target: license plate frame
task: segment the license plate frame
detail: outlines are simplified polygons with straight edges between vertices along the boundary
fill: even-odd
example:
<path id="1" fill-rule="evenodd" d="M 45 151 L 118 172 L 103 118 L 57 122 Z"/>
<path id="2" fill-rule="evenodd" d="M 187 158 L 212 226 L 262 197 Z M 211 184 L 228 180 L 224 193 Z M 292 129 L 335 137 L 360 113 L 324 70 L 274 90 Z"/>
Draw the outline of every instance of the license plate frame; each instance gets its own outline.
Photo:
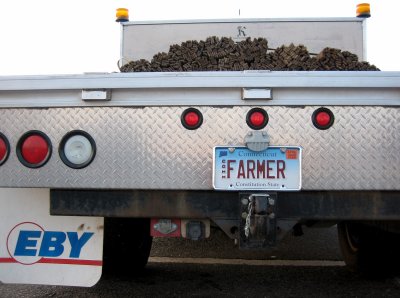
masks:
<path id="1" fill-rule="evenodd" d="M 266 150 L 258 152 L 251 150 L 244 146 L 215 146 L 213 149 L 213 186 L 215 190 L 234 191 L 297 191 L 301 190 L 302 180 L 302 148 L 299 146 L 270 146 Z"/>

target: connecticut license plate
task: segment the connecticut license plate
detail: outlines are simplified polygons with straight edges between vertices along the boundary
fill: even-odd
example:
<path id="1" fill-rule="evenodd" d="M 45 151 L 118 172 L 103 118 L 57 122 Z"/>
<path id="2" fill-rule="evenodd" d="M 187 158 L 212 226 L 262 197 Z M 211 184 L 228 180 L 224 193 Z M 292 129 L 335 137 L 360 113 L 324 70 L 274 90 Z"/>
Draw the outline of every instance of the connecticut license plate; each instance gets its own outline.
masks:
<path id="1" fill-rule="evenodd" d="M 213 184 L 215 189 L 220 190 L 265 190 L 284 191 L 301 190 L 301 159 L 302 149 L 298 147 L 287 146 L 283 147 L 270 147 L 263 151 L 258 152 L 249 150 L 247 147 L 229 147 L 219 146 L 214 148 L 213 163 Z"/>

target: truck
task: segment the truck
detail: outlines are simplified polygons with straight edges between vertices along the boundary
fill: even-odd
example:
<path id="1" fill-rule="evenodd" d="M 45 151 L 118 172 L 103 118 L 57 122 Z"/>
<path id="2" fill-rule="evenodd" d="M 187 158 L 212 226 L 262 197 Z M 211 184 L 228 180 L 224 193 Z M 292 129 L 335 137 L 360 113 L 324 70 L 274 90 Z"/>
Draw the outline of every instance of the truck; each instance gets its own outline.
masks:
<path id="1" fill-rule="evenodd" d="M 134 271 L 143 268 L 148 260 L 153 237 L 181 237 L 196 241 L 209 237 L 212 226 L 219 228 L 242 249 L 258 250 L 274 248 L 287 233 L 301 234 L 302 226 L 337 226 L 340 245 L 346 265 L 354 272 L 385 274 L 399 269 L 400 195 L 400 73 L 381 71 L 285 71 L 251 69 L 236 71 L 156 71 L 70 75 L 0 77 L 0 203 L 1 209 L 0 280 L 5 283 L 29 283 L 92 286 L 99 280 L 103 269 Z M 308 19 L 244 19 L 148 22 L 121 22 L 121 66 L 133 60 L 149 59 L 158 52 L 167 52 L 170 45 L 212 36 L 229 38 L 237 43 L 249 38 L 266 38 L 271 49 L 292 43 L 304 45 L 310 53 L 318 53 L 327 47 L 348 51 L 365 60 L 365 18 L 312 18 Z"/>

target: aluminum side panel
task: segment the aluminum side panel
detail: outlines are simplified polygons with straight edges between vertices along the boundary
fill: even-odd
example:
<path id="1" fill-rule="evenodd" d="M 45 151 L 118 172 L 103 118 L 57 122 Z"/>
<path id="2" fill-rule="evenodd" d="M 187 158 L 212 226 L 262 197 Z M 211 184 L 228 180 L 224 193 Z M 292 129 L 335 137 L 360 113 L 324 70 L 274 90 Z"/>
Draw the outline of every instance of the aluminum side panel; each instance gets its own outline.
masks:
<path id="1" fill-rule="evenodd" d="M 0 187 L 95 188 L 112 189 L 212 189 L 212 161 L 213 147 L 219 145 L 242 145 L 245 134 L 251 130 L 246 126 L 245 116 L 250 107 L 197 107 L 204 115 L 203 125 L 197 130 L 191 131 L 184 129 L 180 122 L 180 116 L 185 107 L 126 107 L 29 109 L 0 109 L 0 131 L 8 137 L 12 151 L 7 162 L 0 167 Z M 275 107 L 266 107 L 270 120 L 266 129 L 271 137 L 271 145 L 290 145 L 303 147 L 303 190 L 390 190 L 400 189 L 400 109 L 387 107 L 330 107 L 335 115 L 335 123 L 331 129 L 319 132 L 312 124 L 311 116 L 316 107 Z M 79 170 L 71 169 L 64 165 L 58 155 L 58 145 L 65 134 L 74 129 L 84 130 L 93 136 L 97 146 L 97 156 L 89 167 Z M 22 134 L 32 129 L 44 131 L 50 138 L 53 146 L 53 155 L 44 167 L 37 169 L 28 169 L 19 162 L 15 153 L 17 141 Z"/>

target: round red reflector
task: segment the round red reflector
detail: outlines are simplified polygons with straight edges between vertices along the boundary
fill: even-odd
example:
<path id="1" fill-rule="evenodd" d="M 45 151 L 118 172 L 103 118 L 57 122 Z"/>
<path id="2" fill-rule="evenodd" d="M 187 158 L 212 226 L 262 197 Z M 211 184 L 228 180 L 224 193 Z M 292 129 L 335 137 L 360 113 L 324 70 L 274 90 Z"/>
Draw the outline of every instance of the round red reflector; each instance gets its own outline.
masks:
<path id="1" fill-rule="evenodd" d="M 316 118 L 316 123 L 320 126 L 327 126 L 331 121 L 331 116 L 326 112 L 321 112 L 317 114 L 315 120 Z"/>
<path id="2" fill-rule="evenodd" d="M 181 116 L 181 122 L 183 126 L 187 129 L 191 130 L 195 130 L 201 126 L 203 122 L 203 118 L 202 113 L 198 110 L 194 108 L 189 108 L 184 111 L 183 112 Z"/>
<path id="3" fill-rule="evenodd" d="M 314 111 L 312 117 L 312 121 L 315 127 L 321 130 L 325 130 L 329 128 L 333 125 L 334 121 L 334 115 L 330 109 L 321 107 L 323 108 L 319 108 Z"/>
<path id="4" fill-rule="evenodd" d="M 22 136 L 18 142 L 17 147 L 17 154 L 18 158 L 22 164 L 30 168 L 38 168 L 44 165 L 49 159 L 51 155 L 52 149 L 50 139 L 43 133 L 39 131 L 34 130 L 26 133 Z"/>
<path id="5" fill-rule="evenodd" d="M 7 144 L 3 138 L 0 138 L 0 164 L 4 161 L 8 154 L 8 148 Z"/>
<path id="6" fill-rule="evenodd" d="M 184 120 L 187 125 L 192 127 L 197 125 L 199 122 L 200 118 L 198 114 L 194 112 L 189 112 L 184 116 Z"/>
<path id="7" fill-rule="evenodd" d="M 257 112 L 253 112 L 250 116 L 250 120 L 251 124 L 257 127 L 263 124 L 265 120 L 265 117 L 263 113 L 256 111 Z"/>
<path id="8" fill-rule="evenodd" d="M 255 130 L 259 130 L 265 127 L 267 124 L 269 120 L 268 115 L 266 111 L 260 108 L 253 108 L 248 112 L 246 117 L 246 121 L 249 127 Z"/>
<path id="9" fill-rule="evenodd" d="M 47 157 L 49 152 L 49 148 L 48 144 L 45 139 L 41 136 L 37 135 L 31 135 L 25 139 L 21 146 L 21 154 L 25 161 L 31 164 L 39 164 L 45 161 L 46 157 Z"/>

